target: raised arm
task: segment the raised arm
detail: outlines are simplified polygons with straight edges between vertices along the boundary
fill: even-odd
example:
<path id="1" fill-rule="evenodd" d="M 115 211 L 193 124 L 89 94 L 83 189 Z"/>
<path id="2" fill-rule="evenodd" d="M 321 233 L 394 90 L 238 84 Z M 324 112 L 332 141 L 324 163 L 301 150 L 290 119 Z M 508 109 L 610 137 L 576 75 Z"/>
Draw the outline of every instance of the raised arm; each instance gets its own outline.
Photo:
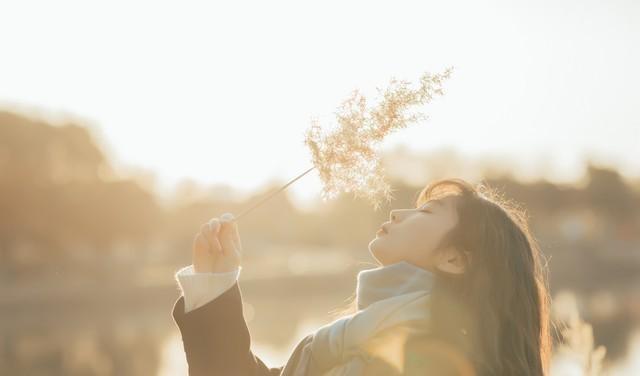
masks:
<path id="1" fill-rule="evenodd" d="M 228 279 L 231 272 L 240 269 L 240 261 L 241 247 L 235 222 L 229 222 L 223 218 L 222 222 L 215 218 L 203 226 L 194 239 L 193 252 L 193 271 L 186 268 L 176 275 L 183 293 L 174 304 L 172 316 L 180 331 L 189 370 L 189 376 L 212 376 L 216 375 L 235 376 L 276 376 L 281 374 L 282 367 L 270 368 L 250 351 L 250 337 L 243 313 L 241 292 L 237 280 Z M 226 284 L 233 283 L 226 290 L 219 285 L 215 285 L 216 281 Z M 209 286 L 203 286 L 208 280 Z M 185 302 L 185 295 L 189 300 Z"/>

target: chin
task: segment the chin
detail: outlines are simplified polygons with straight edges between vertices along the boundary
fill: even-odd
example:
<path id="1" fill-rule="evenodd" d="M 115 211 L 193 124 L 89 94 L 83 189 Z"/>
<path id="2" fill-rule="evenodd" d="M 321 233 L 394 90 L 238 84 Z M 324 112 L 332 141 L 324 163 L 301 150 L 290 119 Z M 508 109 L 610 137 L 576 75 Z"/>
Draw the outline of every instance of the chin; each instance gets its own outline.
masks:
<path id="1" fill-rule="evenodd" d="M 368 244 L 368 248 L 369 252 L 372 256 L 379 264 L 384 265 L 386 264 L 384 252 L 384 251 L 380 246 L 379 242 L 379 238 L 375 238 Z"/>

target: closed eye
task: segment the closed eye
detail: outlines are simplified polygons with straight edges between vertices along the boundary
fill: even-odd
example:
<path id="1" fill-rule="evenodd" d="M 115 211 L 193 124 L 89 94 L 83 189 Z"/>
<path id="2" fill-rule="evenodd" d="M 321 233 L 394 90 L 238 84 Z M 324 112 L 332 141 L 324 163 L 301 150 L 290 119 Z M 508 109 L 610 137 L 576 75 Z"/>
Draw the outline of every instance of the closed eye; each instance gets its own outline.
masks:
<path id="1" fill-rule="evenodd" d="M 431 210 L 427 209 L 422 209 L 419 211 L 423 212 L 432 213 Z"/>

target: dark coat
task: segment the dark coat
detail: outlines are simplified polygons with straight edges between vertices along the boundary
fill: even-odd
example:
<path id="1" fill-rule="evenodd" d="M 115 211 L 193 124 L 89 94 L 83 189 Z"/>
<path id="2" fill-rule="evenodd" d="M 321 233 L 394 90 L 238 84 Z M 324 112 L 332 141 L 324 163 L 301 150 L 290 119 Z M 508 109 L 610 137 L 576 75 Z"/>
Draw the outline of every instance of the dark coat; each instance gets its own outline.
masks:
<path id="1" fill-rule="evenodd" d="M 290 376 L 299 362 L 303 347 L 312 340 L 313 334 L 309 334 L 300 341 L 291 354 L 286 366 L 270 368 L 250 350 L 250 335 L 243 315 L 241 291 L 237 281 L 233 286 L 211 301 L 185 314 L 184 309 L 184 297 L 180 295 L 173 307 L 172 316 L 180 331 L 189 371 L 189 376 Z M 425 368 L 434 370 L 425 359 L 405 352 L 405 362 L 404 369 L 409 370 L 402 375 L 443 375 L 446 373 L 434 372 L 425 372 Z M 390 376 L 401 374 L 383 360 L 374 358 L 368 363 L 364 372 L 366 376 Z M 321 370 L 307 369 L 309 376 L 322 375 Z M 411 348 L 408 341 L 405 350 Z M 406 364 L 407 360 L 412 361 L 413 365 Z"/>
<path id="2" fill-rule="evenodd" d="M 184 297 L 180 296 L 174 304 L 172 316 L 181 333 L 185 353 L 189 369 L 189 376 L 212 376 L 216 375 L 235 376 L 277 376 L 284 375 L 284 367 L 269 368 L 263 361 L 250 350 L 250 335 L 242 312 L 242 295 L 237 281 L 233 286 L 208 303 L 184 314 Z M 307 335 L 296 347 L 291 356 L 289 370 L 298 360 L 303 346 L 311 340 L 312 335 Z"/>

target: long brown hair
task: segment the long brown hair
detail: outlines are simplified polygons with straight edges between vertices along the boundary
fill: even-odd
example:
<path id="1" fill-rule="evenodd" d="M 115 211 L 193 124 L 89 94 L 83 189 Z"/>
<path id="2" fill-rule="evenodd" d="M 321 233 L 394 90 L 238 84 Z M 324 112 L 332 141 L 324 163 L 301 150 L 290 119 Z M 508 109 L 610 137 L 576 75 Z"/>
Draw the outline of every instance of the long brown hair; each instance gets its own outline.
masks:
<path id="1" fill-rule="evenodd" d="M 473 185 L 461 179 L 453 178 L 438 180 L 426 186 L 418 195 L 415 206 L 420 207 L 428 200 L 456 194 L 455 206 L 459 217 L 457 225 L 444 236 L 437 249 L 452 246 L 470 253 L 466 271 L 458 276 L 437 271 L 431 299 L 432 325 L 431 337 L 455 348 L 472 364 L 475 375 L 547 375 L 551 349 L 548 282 L 548 269 L 543 255 L 529 229 L 526 211 L 513 201 L 506 199 L 496 190 L 485 184 Z"/>
<path id="2" fill-rule="evenodd" d="M 483 183 L 474 186 L 461 178 L 439 179 L 418 192 L 415 206 L 420 207 L 428 200 L 456 194 L 455 206 L 459 217 L 458 224 L 443 237 L 436 251 L 451 246 L 470 253 L 466 272 L 459 276 L 437 271 L 430 302 L 431 318 L 430 330 L 427 336 L 408 338 L 405 347 L 405 369 L 411 368 L 407 362 L 422 365 L 413 368 L 440 375 L 471 375 L 478 376 L 499 375 L 540 376 L 548 374 L 552 343 L 550 332 L 548 277 L 547 264 L 529 228 L 526 211 L 513 201 L 505 198 L 496 190 Z M 336 316 L 355 312 L 355 303 L 353 299 L 345 309 L 333 311 Z M 409 371 L 405 374 L 422 374 Z"/>

